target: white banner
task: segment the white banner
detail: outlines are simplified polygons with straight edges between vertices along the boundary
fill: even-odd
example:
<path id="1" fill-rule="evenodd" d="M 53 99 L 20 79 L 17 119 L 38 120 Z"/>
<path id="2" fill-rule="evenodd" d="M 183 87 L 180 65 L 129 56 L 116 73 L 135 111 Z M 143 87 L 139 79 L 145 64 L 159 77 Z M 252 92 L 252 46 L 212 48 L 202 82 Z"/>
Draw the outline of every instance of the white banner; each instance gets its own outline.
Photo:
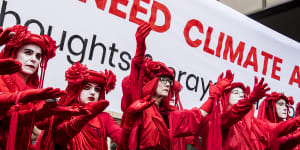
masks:
<path id="1" fill-rule="evenodd" d="M 288 96 L 292 96 L 299 103 L 300 73 L 299 65 L 300 49 L 300 44 L 260 24 L 216 1 L 200 0 L 191 0 L 187 1 L 179 0 L 166 1 L 160 0 L 33 0 L 2 0 L 1 5 L 0 25 L 6 27 L 19 24 L 28 26 L 30 30 L 37 33 L 48 34 L 54 38 L 59 46 L 56 57 L 50 61 L 46 73 L 44 87 L 51 86 L 64 89 L 66 85 L 64 73 L 73 62 L 80 61 L 91 69 L 98 70 L 111 69 L 117 76 L 117 82 L 116 89 L 109 93 L 107 99 L 111 102 L 107 110 L 121 112 L 120 106 L 122 93 L 121 86 L 122 78 L 129 74 L 131 60 L 135 52 L 135 33 L 139 23 L 146 21 L 150 23 L 154 29 L 146 39 L 147 52 L 156 60 L 164 62 L 175 70 L 176 79 L 180 81 L 183 86 L 181 97 L 184 108 L 199 107 L 206 99 L 208 95 L 208 81 L 216 81 L 219 74 L 230 68 L 235 74 L 235 81 L 244 82 L 253 88 L 254 76 L 263 77 L 270 86 L 272 91 L 283 92 Z"/>

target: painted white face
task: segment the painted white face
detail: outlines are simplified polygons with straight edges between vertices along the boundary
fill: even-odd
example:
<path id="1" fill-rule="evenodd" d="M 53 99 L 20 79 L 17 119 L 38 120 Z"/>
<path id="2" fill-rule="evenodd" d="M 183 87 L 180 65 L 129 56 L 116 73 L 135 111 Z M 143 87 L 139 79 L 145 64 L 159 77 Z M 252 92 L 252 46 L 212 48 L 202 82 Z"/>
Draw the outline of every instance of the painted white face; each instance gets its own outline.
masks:
<path id="1" fill-rule="evenodd" d="M 156 89 L 156 95 L 160 97 L 167 97 L 169 93 L 170 88 L 173 84 L 173 82 L 171 78 L 167 77 L 160 77 L 159 80 L 158 85 Z"/>
<path id="2" fill-rule="evenodd" d="M 237 87 L 233 89 L 232 90 L 230 94 L 229 101 L 230 106 L 231 105 L 235 105 L 234 104 L 238 103 L 239 100 L 244 99 L 245 95 L 244 97 L 244 92 L 242 88 L 238 87 Z"/>
<path id="3" fill-rule="evenodd" d="M 80 103 L 81 105 L 85 105 L 89 102 L 94 102 L 99 100 L 100 91 L 101 89 L 100 85 L 94 83 L 88 82 L 90 83 L 87 83 L 83 89 L 80 94 Z"/>
<path id="4" fill-rule="evenodd" d="M 16 58 L 15 59 L 19 61 L 22 65 L 22 69 L 21 73 L 28 75 L 31 75 L 37 70 L 41 60 L 42 54 L 42 48 L 35 44 L 26 44 L 22 46 L 18 49 L 18 50 L 16 54 Z"/>
<path id="5" fill-rule="evenodd" d="M 276 112 L 279 118 L 284 119 L 286 119 L 287 115 L 287 104 L 285 100 L 283 99 L 279 99 L 276 103 Z"/>

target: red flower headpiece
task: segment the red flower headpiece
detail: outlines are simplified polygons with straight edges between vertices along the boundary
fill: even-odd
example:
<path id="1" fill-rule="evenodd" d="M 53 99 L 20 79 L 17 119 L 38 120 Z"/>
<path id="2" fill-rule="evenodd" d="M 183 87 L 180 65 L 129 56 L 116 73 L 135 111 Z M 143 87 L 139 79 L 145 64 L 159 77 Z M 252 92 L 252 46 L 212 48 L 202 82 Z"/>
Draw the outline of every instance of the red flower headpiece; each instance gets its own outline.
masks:
<path id="1" fill-rule="evenodd" d="M 149 81 L 156 77 L 163 76 L 168 76 L 172 78 L 173 81 L 174 79 L 174 74 L 173 70 L 167 67 L 164 63 L 157 61 L 152 61 L 152 59 L 150 58 L 146 58 L 145 63 L 145 74 L 143 81 L 143 85 L 144 85 Z"/>
<path id="2" fill-rule="evenodd" d="M 275 102 L 279 100 L 280 99 L 284 99 L 289 105 L 293 105 L 294 103 L 293 97 L 291 96 L 288 97 L 286 96 L 282 93 L 273 92 L 264 99 L 267 101 L 275 101 Z"/>
<path id="3" fill-rule="evenodd" d="M 99 72 L 92 70 L 88 70 L 88 68 L 84 65 L 79 62 L 77 62 L 68 69 L 65 74 L 66 80 L 68 81 L 68 85 L 76 85 L 81 84 L 84 82 L 93 82 L 101 85 L 105 91 L 107 93 L 113 89 L 115 88 L 116 78 L 115 74 L 111 73 L 113 72 L 109 70 L 110 71 L 105 70 L 105 72 L 99 71 Z"/>
<path id="4" fill-rule="evenodd" d="M 80 62 L 78 62 L 76 63 L 69 68 L 65 73 L 65 77 L 68 82 L 68 85 L 73 85 L 80 84 L 84 79 L 88 77 L 89 73 L 88 75 L 88 68 L 84 65 L 80 64 Z"/>
<path id="5" fill-rule="evenodd" d="M 27 27 L 20 25 L 16 25 L 12 27 L 11 28 L 11 32 L 14 32 L 15 34 L 6 44 L 5 48 L 4 49 L 4 55 L 8 56 L 9 57 L 14 57 L 16 50 L 25 44 L 36 44 L 40 46 L 42 50 L 42 61 L 48 60 L 54 57 L 55 56 L 55 52 L 57 48 L 56 43 L 52 38 L 47 35 L 40 35 L 29 32 Z"/>
<path id="6" fill-rule="evenodd" d="M 258 113 L 258 118 L 262 120 L 267 120 L 273 123 L 277 123 L 281 121 L 283 121 L 283 119 L 278 116 L 276 112 L 276 101 L 281 100 L 279 99 L 283 99 L 286 101 L 287 105 L 293 105 L 294 103 L 293 97 L 290 96 L 290 97 L 285 96 L 283 93 L 272 92 L 271 94 L 266 96 L 264 100 L 260 105 Z M 289 116 L 288 113 L 286 119 L 289 119 Z M 289 110 L 288 108 L 288 112 L 289 114 Z"/>
<path id="7" fill-rule="evenodd" d="M 115 88 L 116 78 L 116 76 L 109 70 L 110 71 L 105 70 L 105 72 L 99 71 L 99 72 L 92 70 L 90 70 L 84 65 L 79 62 L 73 64 L 65 73 L 66 80 L 68 81 L 68 85 L 66 89 L 66 90 L 68 94 L 60 98 L 59 103 L 60 105 L 65 106 L 70 105 L 78 100 L 78 97 L 81 91 L 87 82 L 92 82 L 100 85 L 101 89 L 99 99 L 105 99 L 105 93 L 107 93 L 111 91 L 111 90 Z"/>

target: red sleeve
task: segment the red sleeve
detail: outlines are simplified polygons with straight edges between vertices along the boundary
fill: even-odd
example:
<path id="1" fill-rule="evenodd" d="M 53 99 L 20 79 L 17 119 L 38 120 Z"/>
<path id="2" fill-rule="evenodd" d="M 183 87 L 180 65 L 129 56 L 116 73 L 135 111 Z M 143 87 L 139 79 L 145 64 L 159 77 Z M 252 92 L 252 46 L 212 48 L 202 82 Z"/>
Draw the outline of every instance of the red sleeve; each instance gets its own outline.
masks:
<path id="1" fill-rule="evenodd" d="M 232 105 L 230 109 L 223 112 L 222 111 L 221 118 L 222 129 L 226 129 L 230 127 L 237 122 L 242 118 L 250 111 L 252 107 L 252 103 L 248 99 L 244 99 L 242 100 L 241 100 L 237 103 L 233 105 Z"/>
<path id="2" fill-rule="evenodd" d="M 7 92 L 3 93 L 5 92 L 0 92 L 0 104 L 2 108 L 4 106 L 9 107 L 11 106 L 16 104 L 15 103 L 17 92 L 13 93 Z"/>
<path id="3" fill-rule="evenodd" d="M 300 116 L 293 118 L 286 121 L 279 122 L 275 127 L 276 132 L 277 130 L 278 136 L 279 137 L 280 137 L 288 134 L 294 131 L 299 127 L 300 127 Z"/>
<path id="4" fill-rule="evenodd" d="M 121 133 L 121 129 L 120 127 L 114 119 L 107 113 L 103 113 L 101 114 L 103 117 L 103 121 L 105 124 L 106 131 L 108 136 L 115 142 L 118 144 L 119 142 L 120 144 Z"/>
<path id="5" fill-rule="evenodd" d="M 90 120 L 94 118 L 94 116 L 90 115 L 84 115 L 80 116 L 72 117 L 72 119 L 64 122 L 58 126 L 54 133 L 55 137 L 55 143 L 59 145 L 64 145 L 69 142 L 72 138 L 78 134 L 81 130 Z"/>
<path id="6" fill-rule="evenodd" d="M 35 125 L 40 129 L 43 130 L 48 129 L 50 123 L 50 119 L 48 118 L 43 119 L 45 120 L 37 121 Z"/>
<path id="7" fill-rule="evenodd" d="M 293 134 L 292 134 L 288 136 L 286 136 L 280 137 L 280 149 L 292 149 L 299 145 L 300 147 L 300 130 L 295 131 Z"/>
<path id="8" fill-rule="evenodd" d="M 141 94 L 142 84 L 141 79 L 143 76 L 143 68 L 145 56 L 146 46 L 145 47 L 145 42 L 137 42 L 137 46 L 135 55 L 131 62 L 131 68 L 130 75 L 124 78 L 122 82 L 122 89 L 123 95 L 121 103 L 121 108 L 124 113 L 126 110 L 130 105 L 133 101 L 141 98 Z"/>
<path id="9" fill-rule="evenodd" d="M 194 136 L 198 134 L 201 128 L 202 123 L 204 118 L 201 113 L 199 108 L 194 108 L 190 110 L 176 111 L 170 112 L 169 117 L 170 123 L 171 135 L 175 137 L 190 136 Z"/>
<path id="10" fill-rule="evenodd" d="M 104 118 L 103 121 L 105 120 L 107 134 L 112 140 L 118 144 L 118 149 L 121 150 L 126 149 L 126 148 L 128 145 L 128 139 L 130 131 L 128 131 L 120 127 L 114 119 L 107 113 L 101 113 L 104 114 Z"/>

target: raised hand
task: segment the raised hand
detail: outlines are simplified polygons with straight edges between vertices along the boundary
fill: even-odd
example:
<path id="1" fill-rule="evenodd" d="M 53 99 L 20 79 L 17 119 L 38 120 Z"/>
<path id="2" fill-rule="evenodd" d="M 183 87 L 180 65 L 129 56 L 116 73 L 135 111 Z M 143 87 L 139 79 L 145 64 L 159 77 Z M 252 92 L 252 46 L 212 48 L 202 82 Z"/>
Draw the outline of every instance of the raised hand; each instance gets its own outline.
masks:
<path id="1" fill-rule="evenodd" d="M 100 100 L 96 102 L 90 102 L 86 105 L 85 106 L 88 111 L 93 115 L 96 115 L 104 111 L 105 108 L 109 105 L 109 101 L 105 100 Z"/>
<path id="2" fill-rule="evenodd" d="M 149 107 L 154 104 L 155 100 L 156 99 L 151 99 L 151 97 L 152 96 L 148 95 L 143 98 L 139 100 L 134 101 L 127 109 L 125 115 L 125 121 L 124 128 L 128 130 L 131 130 L 135 121 L 138 116 L 138 114 Z"/>
<path id="3" fill-rule="evenodd" d="M 264 83 L 264 78 L 260 78 L 262 79 L 258 82 L 258 79 L 255 75 L 255 80 L 253 89 L 249 96 L 249 100 L 253 103 L 257 102 L 259 100 L 265 96 L 267 91 L 268 91 L 271 89 L 269 88 L 267 83 Z"/>
<path id="4" fill-rule="evenodd" d="M 11 32 L 11 28 L 6 28 L 3 32 L 3 28 L 1 26 L 0 28 L 0 46 L 1 46 L 7 43 L 7 41 L 11 39 L 15 34 L 14 32 Z"/>
<path id="5" fill-rule="evenodd" d="M 136 37 L 137 42 L 144 42 L 146 37 L 148 36 L 151 30 L 151 28 L 150 24 L 146 23 L 143 23 L 143 24 L 139 26 L 137 30 L 135 35 Z"/>
<path id="6" fill-rule="evenodd" d="M 147 23 L 143 23 L 145 24 L 140 25 L 137 30 L 135 35 L 136 37 L 137 45 L 136 49 L 136 53 L 135 56 L 138 57 L 142 57 L 139 59 L 142 59 L 143 61 L 146 49 L 146 45 L 145 40 L 146 38 L 149 34 L 151 30 L 151 28 L 149 24 Z"/>
<path id="7" fill-rule="evenodd" d="M 39 100 L 54 99 L 62 96 L 66 94 L 66 92 L 61 90 L 58 88 L 53 89 L 52 87 L 47 87 L 49 88 L 37 89 L 32 89 L 24 91 L 22 91 L 20 96 L 19 101 L 21 103 L 27 103 L 33 101 Z"/>
<path id="8" fill-rule="evenodd" d="M 226 73 L 225 77 L 223 79 L 223 73 L 219 75 L 221 76 L 218 77 L 218 80 L 216 85 L 222 92 L 224 89 L 224 88 L 231 84 L 234 78 L 234 74 L 229 70 L 227 70 Z"/>
<path id="9" fill-rule="evenodd" d="M 15 73 L 21 71 L 22 69 L 22 64 L 14 59 L 10 58 L 6 58 L 8 59 L 0 59 L 0 75 L 9 74 Z"/>

